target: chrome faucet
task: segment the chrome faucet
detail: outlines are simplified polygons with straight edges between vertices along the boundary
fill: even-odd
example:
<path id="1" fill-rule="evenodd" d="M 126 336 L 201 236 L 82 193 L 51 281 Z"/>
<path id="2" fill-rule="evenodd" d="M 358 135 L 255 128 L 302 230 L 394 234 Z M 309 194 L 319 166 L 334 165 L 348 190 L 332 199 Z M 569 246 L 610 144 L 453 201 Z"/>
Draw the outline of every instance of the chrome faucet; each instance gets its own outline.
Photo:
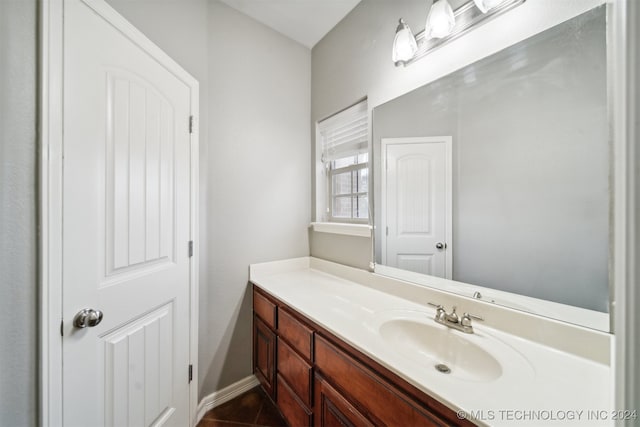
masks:
<path id="1" fill-rule="evenodd" d="M 446 313 L 446 310 L 445 312 L 444 321 L 448 324 L 456 324 L 460 323 L 460 319 L 456 312 L 457 307 L 453 305 L 452 309 L 452 313 Z"/>
<path id="2" fill-rule="evenodd" d="M 453 305 L 451 313 L 447 313 L 442 305 L 429 302 L 429 305 L 436 307 L 436 313 L 434 320 L 438 323 L 446 326 L 469 334 L 474 333 L 472 323 L 472 319 L 481 321 L 485 320 L 481 317 L 465 312 L 461 318 L 456 312 L 457 307 Z"/>

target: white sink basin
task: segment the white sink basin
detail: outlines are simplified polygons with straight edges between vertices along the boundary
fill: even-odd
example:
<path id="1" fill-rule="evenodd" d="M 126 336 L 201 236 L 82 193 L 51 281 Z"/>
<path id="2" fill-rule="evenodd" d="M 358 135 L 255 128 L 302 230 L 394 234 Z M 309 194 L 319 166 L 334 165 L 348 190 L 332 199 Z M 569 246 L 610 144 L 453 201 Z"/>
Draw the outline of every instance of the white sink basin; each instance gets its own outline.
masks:
<path id="1" fill-rule="evenodd" d="M 475 334 L 467 334 L 436 323 L 433 319 L 433 314 L 420 311 L 391 310 L 377 313 L 373 331 L 378 334 L 391 351 L 428 373 L 466 382 L 493 382 L 507 374 L 511 377 L 515 376 L 521 379 L 532 378 L 534 374 L 533 368 L 523 355 L 505 343 L 475 325 Z"/>
<path id="2" fill-rule="evenodd" d="M 502 376 L 502 368 L 498 360 L 489 353 L 465 337 L 459 332 L 451 329 L 440 327 L 436 324 L 430 325 L 415 320 L 403 319 L 393 319 L 382 324 L 379 330 L 381 336 L 397 351 L 419 363 L 425 363 L 425 368 L 429 369 L 429 364 L 433 365 L 433 370 L 438 366 L 447 373 L 461 379 L 476 381 L 492 381 Z M 446 372 L 446 368 L 439 365 L 445 365 L 451 372 Z"/>

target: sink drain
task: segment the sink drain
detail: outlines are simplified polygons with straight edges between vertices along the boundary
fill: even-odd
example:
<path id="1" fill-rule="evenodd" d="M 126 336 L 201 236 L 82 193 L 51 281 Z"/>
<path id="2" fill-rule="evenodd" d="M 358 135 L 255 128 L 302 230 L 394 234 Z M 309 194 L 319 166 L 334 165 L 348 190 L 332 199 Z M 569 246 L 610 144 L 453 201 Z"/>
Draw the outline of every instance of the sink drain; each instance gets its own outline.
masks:
<path id="1" fill-rule="evenodd" d="M 451 370 L 447 365 L 443 364 L 438 364 L 436 365 L 435 366 L 436 370 L 442 373 L 447 374 L 451 373 Z"/>

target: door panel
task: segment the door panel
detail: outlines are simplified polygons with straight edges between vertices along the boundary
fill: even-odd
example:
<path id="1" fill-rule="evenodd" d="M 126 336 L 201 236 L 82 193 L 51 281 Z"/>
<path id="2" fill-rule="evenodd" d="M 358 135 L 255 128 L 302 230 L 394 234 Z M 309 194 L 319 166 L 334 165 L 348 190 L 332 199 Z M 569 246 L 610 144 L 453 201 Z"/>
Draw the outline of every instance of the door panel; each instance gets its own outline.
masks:
<path id="1" fill-rule="evenodd" d="M 173 262 L 176 226 L 173 221 L 175 138 L 173 132 L 173 124 L 176 120 L 171 103 L 147 83 L 124 70 L 107 72 L 107 207 L 107 248 L 108 276 L 135 265 L 140 269 L 142 263 L 153 265 L 159 262 Z"/>
<path id="2" fill-rule="evenodd" d="M 171 358 L 173 343 L 173 304 L 168 304 L 135 321 L 130 323 L 102 338 L 105 357 L 106 404 L 105 411 L 106 425 L 122 426 L 129 425 L 150 425 L 156 420 L 174 411 L 171 402 L 171 386 L 165 382 L 173 376 L 174 367 Z"/>
<path id="3" fill-rule="evenodd" d="M 190 144 L 189 123 L 192 89 L 151 54 L 97 13 L 83 0 L 66 0 L 64 4 L 64 117 L 63 230 L 63 414 L 65 426 L 189 425 L 189 367 L 190 263 L 187 244 L 190 238 Z M 81 329 L 73 327 L 73 316 L 82 308 L 100 309 L 105 317 L 96 327 Z"/>
<path id="4" fill-rule="evenodd" d="M 397 253 L 394 266 L 401 269 L 430 275 L 437 275 L 435 264 L 436 258 L 431 254 L 420 255 Z"/>
<path id="5" fill-rule="evenodd" d="M 428 237 L 433 236 L 434 228 L 434 222 L 437 218 L 437 213 L 433 211 L 435 207 L 434 199 L 435 172 L 434 159 L 430 154 L 419 151 L 407 151 L 406 146 L 389 146 L 388 151 L 388 158 L 391 162 L 392 168 L 395 172 L 395 182 L 391 181 L 389 189 L 395 196 L 396 208 L 395 213 L 397 224 L 397 236 L 423 236 Z"/>

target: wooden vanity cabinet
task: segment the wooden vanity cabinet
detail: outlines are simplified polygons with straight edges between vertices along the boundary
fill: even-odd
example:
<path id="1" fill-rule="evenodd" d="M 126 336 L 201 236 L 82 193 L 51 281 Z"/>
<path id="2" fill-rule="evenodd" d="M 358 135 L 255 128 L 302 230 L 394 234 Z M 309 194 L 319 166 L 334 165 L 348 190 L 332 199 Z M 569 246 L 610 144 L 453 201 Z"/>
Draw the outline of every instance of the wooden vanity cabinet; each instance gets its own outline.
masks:
<path id="1" fill-rule="evenodd" d="M 415 426 L 438 427 L 461 426 L 474 426 L 467 420 L 459 420 L 454 412 L 408 383 L 400 377 L 306 318 L 280 301 L 254 286 L 254 371 L 266 391 L 273 399 L 291 427 L 313 426 L 330 427 Z M 264 321 L 264 316 L 272 319 L 271 328 Z"/>

